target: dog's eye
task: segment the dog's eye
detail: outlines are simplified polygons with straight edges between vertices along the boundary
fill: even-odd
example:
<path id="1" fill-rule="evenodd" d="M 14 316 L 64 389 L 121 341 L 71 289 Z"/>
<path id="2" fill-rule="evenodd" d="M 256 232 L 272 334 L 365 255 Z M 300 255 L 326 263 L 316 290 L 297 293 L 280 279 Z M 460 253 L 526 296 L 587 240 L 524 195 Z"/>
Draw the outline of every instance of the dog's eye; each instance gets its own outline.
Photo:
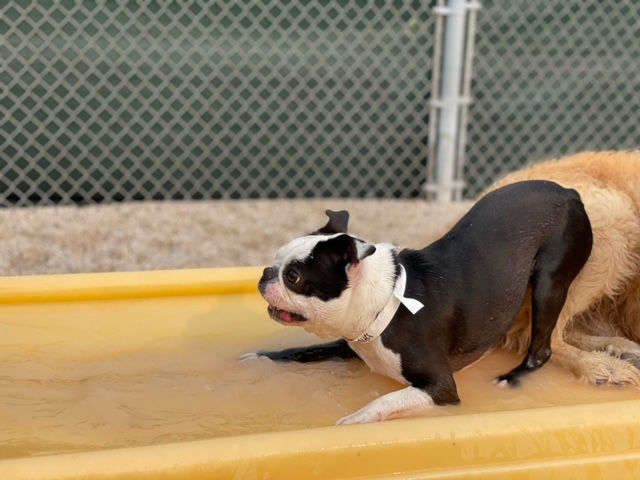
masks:
<path id="1" fill-rule="evenodd" d="M 285 277 L 288 282 L 289 283 L 293 285 L 297 284 L 300 280 L 300 276 L 295 270 L 291 269 L 289 269 L 286 273 Z"/>

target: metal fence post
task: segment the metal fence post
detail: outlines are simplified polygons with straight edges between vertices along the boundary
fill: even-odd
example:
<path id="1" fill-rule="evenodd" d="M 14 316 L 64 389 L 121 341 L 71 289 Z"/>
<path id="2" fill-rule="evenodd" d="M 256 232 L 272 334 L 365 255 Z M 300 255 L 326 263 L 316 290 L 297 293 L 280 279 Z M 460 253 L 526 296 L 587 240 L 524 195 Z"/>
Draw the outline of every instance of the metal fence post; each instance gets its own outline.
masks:
<path id="1" fill-rule="evenodd" d="M 466 0 L 448 0 L 445 7 L 444 0 L 440 0 L 434 10 L 436 16 L 434 60 L 430 123 L 430 153 L 427 183 L 424 190 L 437 201 L 446 202 L 460 199 L 464 185 L 461 178 L 466 135 L 467 106 L 470 102 L 470 85 L 473 48 L 473 39 L 475 32 L 475 11 L 481 6 L 476 2 L 470 2 Z M 446 17 L 443 41 L 439 38 L 442 34 L 442 17 Z"/>

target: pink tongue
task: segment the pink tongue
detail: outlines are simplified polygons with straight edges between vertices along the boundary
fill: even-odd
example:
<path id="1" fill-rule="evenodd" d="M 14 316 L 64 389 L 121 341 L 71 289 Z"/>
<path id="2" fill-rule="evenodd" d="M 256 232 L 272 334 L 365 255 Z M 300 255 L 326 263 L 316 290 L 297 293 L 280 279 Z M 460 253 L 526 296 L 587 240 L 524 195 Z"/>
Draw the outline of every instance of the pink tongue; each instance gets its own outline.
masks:
<path id="1" fill-rule="evenodd" d="M 291 322 L 293 321 L 291 316 L 289 312 L 285 311 L 282 311 L 281 315 L 280 315 L 283 320 L 287 322 Z"/>

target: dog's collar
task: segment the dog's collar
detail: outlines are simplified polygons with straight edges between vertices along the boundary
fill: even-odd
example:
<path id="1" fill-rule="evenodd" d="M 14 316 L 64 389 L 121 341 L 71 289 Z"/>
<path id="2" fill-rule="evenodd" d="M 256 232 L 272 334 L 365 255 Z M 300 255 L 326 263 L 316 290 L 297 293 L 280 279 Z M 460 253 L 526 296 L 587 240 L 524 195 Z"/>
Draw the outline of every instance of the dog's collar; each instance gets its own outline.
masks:
<path id="1" fill-rule="evenodd" d="M 389 300 L 383 309 L 378 314 L 373 322 L 363 334 L 351 341 L 359 343 L 366 343 L 371 341 L 381 335 L 392 319 L 400 305 L 403 304 L 413 315 L 425 306 L 419 301 L 415 299 L 405 297 L 404 295 L 406 288 L 406 272 L 403 266 L 399 263 L 399 273 L 397 277 L 393 292 Z"/>

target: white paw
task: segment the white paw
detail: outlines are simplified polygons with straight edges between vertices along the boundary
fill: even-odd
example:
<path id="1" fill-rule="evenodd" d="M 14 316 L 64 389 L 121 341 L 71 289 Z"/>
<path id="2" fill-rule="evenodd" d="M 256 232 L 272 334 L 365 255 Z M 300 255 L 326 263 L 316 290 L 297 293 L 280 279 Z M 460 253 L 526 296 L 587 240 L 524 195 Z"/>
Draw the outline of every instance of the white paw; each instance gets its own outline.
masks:
<path id="1" fill-rule="evenodd" d="M 498 380 L 497 378 L 492 381 L 493 385 L 495 385 L 499 388 L 503 389 L 507 389 L 509 386 L 509 384 L 507 380 L 506 379 L 500 380 Z"/>
<path id="2" fill-rule="evenodd" d="M 238 356 L 238 360 L 242 362 L 248 360 L 252 360 L 257 359 L 260 357 L 257 353 L 253 352 L 249 352 L 244 354 L 239 357 Z"/>
<path id="3" fill-rule="evenodd" d="M 364 408 L 350 415 L 344 417 L 339 420 L 335 425 L 343 425 L 360 424 L 377 422 L 382 420 L 380 412 L 370 409 Z"/>

